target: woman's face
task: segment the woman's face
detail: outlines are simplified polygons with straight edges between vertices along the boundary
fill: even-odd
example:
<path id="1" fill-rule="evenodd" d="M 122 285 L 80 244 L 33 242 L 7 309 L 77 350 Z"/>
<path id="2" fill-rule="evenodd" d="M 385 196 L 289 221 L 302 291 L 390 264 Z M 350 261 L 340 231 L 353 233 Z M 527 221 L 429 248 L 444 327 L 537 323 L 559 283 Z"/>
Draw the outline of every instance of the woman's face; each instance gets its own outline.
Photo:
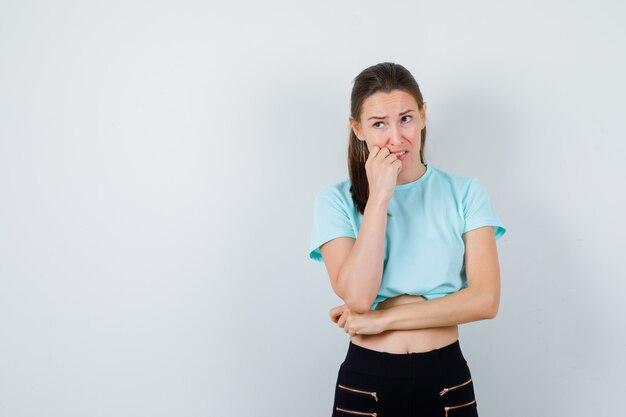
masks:
<path id="1" fill-rule="evenodd" d="M 393 153 L 406 151 L 405 155 L 398 158 L 402 160 L 402 168 L 399 174 L 398 184 L 416 179 L 423 170 L 419 155 L 421 144 L 421 131 L 425 127 L 426 117 L 426 103 L 424 102 L 422 112 L 419 112 L 418 104 L 412 94 L 399 90 L 394 90 L 389 93 L 378 92 L 365 99 L 362 106 L 360 123 L 350 116 L 350 122 L 353 130 L 358 139 L 366 142 L 368 150 L 377 145 L 380 148 L 386 147 Z"/>

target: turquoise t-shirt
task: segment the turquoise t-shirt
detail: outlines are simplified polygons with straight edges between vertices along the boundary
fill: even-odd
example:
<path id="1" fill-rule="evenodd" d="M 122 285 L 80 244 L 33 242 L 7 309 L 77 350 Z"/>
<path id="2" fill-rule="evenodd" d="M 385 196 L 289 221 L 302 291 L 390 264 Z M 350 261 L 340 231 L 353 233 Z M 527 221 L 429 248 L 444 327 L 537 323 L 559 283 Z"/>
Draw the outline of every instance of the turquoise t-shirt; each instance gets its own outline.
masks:
<path id="1" fill-rule="evenodd" d="M 425 163 L 426 172 L 415 181 L 397 185 L 389 202 L 384 251 L 383 275 L 379 292 L 370 309 L 374 310 L 380 301 L 403 294 L 422 295 L 429 300 L 446 296 L 468 286 L 463 262 L 465 246 L 461 235 L 470 230 L 484 226 L 493 226 L 496 240 L 507 231 L 493 209 L 486 189 L 478 179 L 449 173 Z M 337 237 L 357 238 L 363 217 L 354 204 L 350 191 L 351 180 L 347 179 L 327 187 L 318 193 L 315 199 L 314 216 L 309 249 L 309 258 L 323 262 L 319 246 Z"/>

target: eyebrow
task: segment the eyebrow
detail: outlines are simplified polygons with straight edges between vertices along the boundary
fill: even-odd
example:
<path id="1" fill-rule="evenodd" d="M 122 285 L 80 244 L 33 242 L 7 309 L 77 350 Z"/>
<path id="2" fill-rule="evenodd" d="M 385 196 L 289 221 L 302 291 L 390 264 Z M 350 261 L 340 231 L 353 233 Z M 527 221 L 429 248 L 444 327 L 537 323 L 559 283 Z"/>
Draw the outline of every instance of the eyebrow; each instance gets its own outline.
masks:
<path id="1" fill-rule="evenodd" d="M 404 111 L 400 113 L 399 112 L 399 116 L 405 115 L 406 114 L 410 112 L 414 112 L 416 110 L 410 109 Z M 368 117 L 368 121 L 372 119 L 384 119 L 388 116 L 378 117 L 380 116 L 373 116 L 369 118 Z"/>

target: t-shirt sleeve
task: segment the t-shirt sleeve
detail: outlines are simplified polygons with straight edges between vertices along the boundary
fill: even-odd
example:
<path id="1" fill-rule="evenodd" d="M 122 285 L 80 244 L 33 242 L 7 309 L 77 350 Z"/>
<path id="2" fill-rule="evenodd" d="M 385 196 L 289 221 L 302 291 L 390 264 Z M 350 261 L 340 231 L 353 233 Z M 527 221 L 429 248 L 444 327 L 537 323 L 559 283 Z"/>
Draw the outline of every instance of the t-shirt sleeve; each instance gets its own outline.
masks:
<path id="1" fill-rule="evenodd" d="M 469 185 L 469 188 L 465 196 L 463 206 L 465 225 L 462 233 L 481 227 L 490 225 L 494 227 L 494 231 L 496 240 L 502 236 L 507 230 L 497 215 L 492 205 L 486 189 L 478 179 L 472 178 Z"/>
<path id="2" fill-rule="evenodd" d="M 318 261 L 323 262 L 323 258 L 319 249 L 323 244 L 337 237 L 350 237 L 356 239 L 356 237 L 349 214 L 339 195 L 332 190 L 326 189 L 319 193 L 315 198 L 313 222 L 309 250 L 309 258 Z"/>

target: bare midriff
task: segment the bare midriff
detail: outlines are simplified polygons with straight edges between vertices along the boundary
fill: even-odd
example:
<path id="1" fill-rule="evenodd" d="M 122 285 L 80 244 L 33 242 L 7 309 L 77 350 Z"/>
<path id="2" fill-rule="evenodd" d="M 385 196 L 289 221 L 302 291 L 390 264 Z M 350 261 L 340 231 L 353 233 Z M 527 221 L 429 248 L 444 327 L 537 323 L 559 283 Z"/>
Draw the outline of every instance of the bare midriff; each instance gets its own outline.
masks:
<path id="1" fill-rule="evenodd" d="M 382 352 L 397 353 L 425 352 L 446 346 L 458 340 L 458 325 L 450 326 L 408 330 L 389 330 L 378 334 L 370 335 L 355 335 L 351 337 L 351 341 L 355 344 L 366 348 Z M 413 295 L 404 294 L 399 296 L 387 299 L 381 302 L 376 306 L 376 310 L 379 310 L 402 304 L 427 301 L 425 297 Z"/>

